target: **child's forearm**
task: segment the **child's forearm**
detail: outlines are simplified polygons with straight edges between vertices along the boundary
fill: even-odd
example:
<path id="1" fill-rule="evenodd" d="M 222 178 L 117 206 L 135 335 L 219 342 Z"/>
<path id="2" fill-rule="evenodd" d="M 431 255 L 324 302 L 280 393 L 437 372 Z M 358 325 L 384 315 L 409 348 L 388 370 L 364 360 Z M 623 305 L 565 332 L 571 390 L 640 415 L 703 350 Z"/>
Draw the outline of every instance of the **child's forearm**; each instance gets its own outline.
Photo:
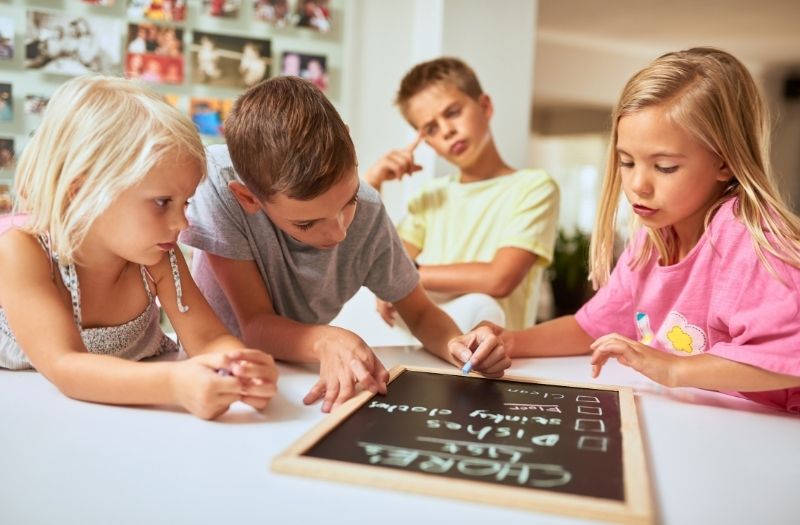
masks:
<path id="1" fill-rule="evenodd" d="M 172 373 L 175 363 L 167 362 L 140 363 L 110 356 L 78 352 L 71 352 L 58 358 L 58 362 L 49 368 L 48 378 L 64 395 L 79 400 L 112 404 L 141 405 L 174 404 L 176 400 L 172 389 Z"/>
<path id="2" fill-rule="evenodd" d="M 420 340 L 425 348 L 435 355 L 453 364 L 461 366 L 459 362 L 455 361 L 449 353 L 447 344 L 453 338 L 462 335 L 457 325 L 445 312 L 431 303 L 431 306 L 422 311 L 413 318 L 404 320 L 412 334 Z"/>
<path id="3" fill-rule="evenodd" d="M 188 356 L 192 356 L 226 350 L 232 350 L 246 347 L 242 340 L 226 332 L 208 340 L 202 347 L 196 350 L 191 350 L 188 348 L 184 348 Z"/>
<path id="4" fill-rule="evenodd" d="M 506 345 L 512 358 L 521 357 L 554 356 L 564 356 L 588 354 L 591 350 L 590 345 L 593 340 L 580 326 L 572 315 L 557 318 L 520 331 L 503 331 L 501 337 Z"/>
<path id="5" fill-rule="evenodd" d="M 517 283 L 506 282 L 498 273 L 494 271 L 490 263 L 473 262 L 443 265 L 425 265 L 420 267 L 420 282 L 426 290 L 436 292 L 453 294 L 482 293 L 495 297 L 503 297 L 508 295 L 514 288 Z"/>
<path id="6" fill-rule="evenodd" d="M 710 390 L 748 392 L 766 391 L 800 387 L 800 377 L 791 376 L 772 372 L 746 364 L 740 363 L 710 354 L 682 357 L 676 360 L 672 386 L 681 387 L 696 387 Z"/>
<path id="7" fill-rule="evenodd" d="M 318 349 L 320 344 L 327 339 L 337 336 L 337 328 L 326 325 L 314 325 L 301 323 L 275 314 L 264 313 L 255 317 L 243 327 L 242 340 L 247 347 L 259 349 L 268 353 L 278 360 L 293 362 L 311 363 L 319 361 Z"/>

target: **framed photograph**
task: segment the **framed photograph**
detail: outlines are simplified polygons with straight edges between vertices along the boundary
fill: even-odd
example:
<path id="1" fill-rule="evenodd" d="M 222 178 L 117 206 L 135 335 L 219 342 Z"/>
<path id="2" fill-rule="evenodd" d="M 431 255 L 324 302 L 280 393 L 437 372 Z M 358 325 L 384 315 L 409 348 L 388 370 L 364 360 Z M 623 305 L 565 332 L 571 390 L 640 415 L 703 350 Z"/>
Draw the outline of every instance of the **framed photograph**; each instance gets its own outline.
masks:
<path id="1" fill-rule="evenodd" d="M 128 6 L 127 13 L 129 18 L 143 18 L 154 21 L 175 22 L 181 22 L 185 21 L 187 14 L 187 0 L 128 0 Z"/>
<path id="2" fill-rule="evenodd" d="M 14 118 L 13 103 L 12 85 L 8 83 L 0 83 L 0 122 L 12 122 Z"/>
<path id="3" fill-rule="evenodd" d="M 128 29 L 128 38 L 125 71 L 126 77 L 159 84 L 181 84 L 184 80 L 183 36 L 183 30 L 172 26 L 157 26 L 153 24 L 129 24 Z"/>
<path id="4" fill-rule="evenodd" d="M 93 72 L 111 74 L 119 70 L 121 64 L 119 44 L 121 33 L 121 25 L 118 21 L 108 18 L 96 19 L 64 13 L 48 13 L 28 10 L 25 40 L 25 67 L 31 69 L 40 69 L 50 73 L 68 75 L 79 75 Z"/>
<path id="5" fill-rule="evenodd" d="M 241 6 L 241 0 L 203 0 L 203 13 L 209 16 L 229 18 L 234 18 L 238 16 L 238 13 Z"/>
<path id="6" fill-rule="evenodd" d="M 328 32 L 331 28 L 329 3 L 328 0 L 298 0 L 297 12 L 297 27 L 309 28 L 321 32 Z"/>
<path id="7" fill-rule="evenodd" d="M 8 17 L 0 17 L 0 60 L 12 60 L 14 53 L 14 26 L 13 19 Z"/>
<path id="8" fill-rule="evenodd" d="M 15 161 L 14 138 L 0 138 L 0 169 L 11 169 L 14 167 Z"/>
<path id="9" fill-rule="evenodd" d="M 327 88 L 328 84 L 328 77 L 326 64 L 327 60 L 325 56 L 319 55 L 304 54 L 290 51 L 287 51 L 282 54 L 281 63 L 281 75 L 290 76 L 298 76 L 306 79 L 313 83 L 324 92 Z"/>
<path id="10" fill-rule="evenodd" d="M 275 27 L 288 27 L 296 25 L 296 0 L 253 0 L 253 12 L 256 19 L 260 21 L 268 23 Z"/>
<path id="11" fill-rule="evenodd" d="M 185 101 L 186 97 L 182 95 L 172 93 L 170 94 L 163 94 L 164 100 L 174 107 L 182 112 L 186 113 L 186 106 Z"/>
<path id="12" fill-rule="evenodd" d="M 223 135 L 223 125 L 224 121 L 231 109 L 234 101 L 230 99 L 204 98 L 196 98 L 192 97 L 190 101 L 190 115 L 192 120 L 198 128 L 198 132 L 203 135 L 219 137 Z"/>
<path id="13" fill-rule="evenodd" d="M 44 111 L 49 101 L 49 97 L 42 95 L 30 94 L 25 96 L 24 113 L 28 115 L 41 115 Z"/>
<path id="14" fill-rule="evenodd" d="M 246 38 L 193 31 L 193 42 L 191 46 L 192 82 L 211 85 L 226 86 L 248 87 L 256 84 L 269 76 L 271 58 L 271 41 Z"/>

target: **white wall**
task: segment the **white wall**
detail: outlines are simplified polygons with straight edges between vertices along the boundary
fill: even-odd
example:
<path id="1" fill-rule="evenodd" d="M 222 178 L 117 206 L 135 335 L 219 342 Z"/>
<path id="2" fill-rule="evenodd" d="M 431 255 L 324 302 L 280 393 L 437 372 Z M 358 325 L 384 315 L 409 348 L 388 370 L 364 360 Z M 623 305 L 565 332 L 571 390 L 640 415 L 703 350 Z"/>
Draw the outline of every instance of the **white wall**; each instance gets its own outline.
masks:
<path id="1" fill-rule="evenodd" d="M 532 78 L 537 0 L 504 0 L 502 10 L 495 4 L 481 0 L 418 0 L 399 2 L 395 0 L 354 0 L 347 5 L 352 12 L 346 45 L 351 77 L 344 86 L 350 97 L 344 106 L 359 157 L 360 169 L 364 170 L 388 150 L 403 146 L 412 141 L 414 134 L 392 103 L 401 78 L 415 63 L 443 55 L 456 55 L 475 68 L 485 90 L 494 99 L 495 111 L 492 127 L 500 152 L 510 164 L 521 167 L 527 165 L 533 82 Z M 405 201 L 421 183 L 433 176 L 450 172 L 452 167 L 435 161 L 433 151 L 423 146 L 416 151 L 418 159 L 425 169 L 410 180 L 384 187 L 384 200 L 391 216 L 395 220 L 402 215 Z"/>

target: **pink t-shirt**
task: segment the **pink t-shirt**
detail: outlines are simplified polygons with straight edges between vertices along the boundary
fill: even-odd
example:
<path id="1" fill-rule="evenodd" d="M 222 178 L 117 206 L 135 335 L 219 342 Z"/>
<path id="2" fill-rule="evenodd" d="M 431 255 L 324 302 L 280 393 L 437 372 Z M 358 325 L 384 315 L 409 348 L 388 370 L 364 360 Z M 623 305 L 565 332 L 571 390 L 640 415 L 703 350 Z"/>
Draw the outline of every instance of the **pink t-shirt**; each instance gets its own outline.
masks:
<path id="1" fill-rule="evenodd" d="M 734 215 L 735 198 L 721 206 L 697 244 L 683 260 L 671 266 L 658 266 L 656 253 L 643 267 L 632 270 L 629 263 L 647 233 L 641 231 L 634 246 L 628 246 L 618 262 L 608 282 L 576 315 L 577 323 L 593 338 L 615 332 L 664 351 L 683 356 L 707 353 L 781 374 L 800 375 L 800 270 L 767 254 L 767 259 L 781 280 L 775 278 L 756 255 L 749 230 Z M 795 413 L 800 413 L 800 387 L 766 392 L 730 393 Z"/>

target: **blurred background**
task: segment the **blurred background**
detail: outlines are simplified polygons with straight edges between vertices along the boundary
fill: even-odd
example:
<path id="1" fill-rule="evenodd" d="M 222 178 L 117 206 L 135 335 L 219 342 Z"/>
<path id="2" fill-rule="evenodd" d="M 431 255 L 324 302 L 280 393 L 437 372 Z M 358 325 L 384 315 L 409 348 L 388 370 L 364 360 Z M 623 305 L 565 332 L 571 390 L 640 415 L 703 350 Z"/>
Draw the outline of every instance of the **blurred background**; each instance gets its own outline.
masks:
<path id="1" fill-rule="evenodd" d="M 54 89 L 72 75 L 93 71 L 137 77 L 149 83 L 194 119 L 206 142 L 224 141 L 221 124 L 234 98 L 252 83 L 283 73 L 305 76 L 324 89 L 350 126 L 363 170 L 390 149 L 408 144 L 415 135 L 391 104 L 401 76 L 415 63 L 442 55 L 457 55 L 472 65 L 496 105 L 492 128 L 502 156 L 515 167 L 543 167 L 557 179 L 562 189 L 561 224 L 565 231 L 591 231 L 597 193 L 605 160 L 611 108 L 628 76 L 664 52 L 700 45 L 713 45 L 731 52 L 744 61 L 762 88 L 775 118 L 773 160 L 784 193 L 796 205 L 800 195 L 800 0 L 501 0 L 107 0 L 0 0 L 0 184 L 10 188 L 0 192 L 0 208 L 12 194 L 13 156 L 19 155 Z M 407 199 L 426 179 L 449 172 L 452 167 L 434 157 L 432 150 L 421 146 L 417 152 L 424 171 L 410 179 L 385 185 L 384 198 L 392 218 L 400 219 Z"/>

